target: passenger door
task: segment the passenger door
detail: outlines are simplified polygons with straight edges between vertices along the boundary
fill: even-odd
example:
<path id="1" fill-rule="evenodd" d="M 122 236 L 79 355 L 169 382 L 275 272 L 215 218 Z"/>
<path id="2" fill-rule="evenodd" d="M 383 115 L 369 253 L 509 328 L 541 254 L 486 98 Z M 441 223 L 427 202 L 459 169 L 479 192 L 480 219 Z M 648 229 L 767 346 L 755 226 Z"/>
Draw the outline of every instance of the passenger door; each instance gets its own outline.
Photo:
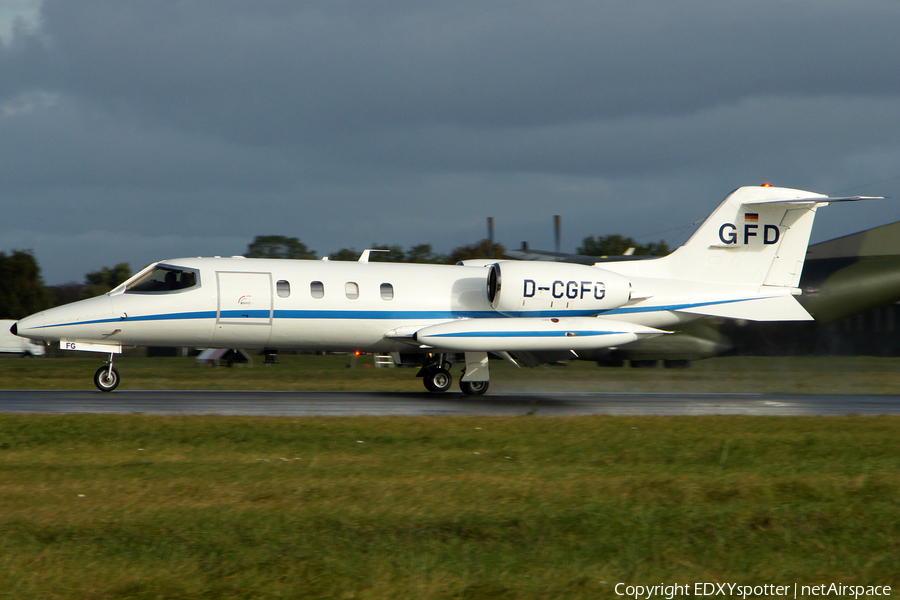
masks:
<path id="1" fill-rule="evenodd" d="M 217 272 L 217 316 L 216 327 L 212 346 L 219 348 L 264 348 L 268 343 L 271 332 L 273 303 L 272 296 L 272 278 L 270 273 L 227 272 Z"/>

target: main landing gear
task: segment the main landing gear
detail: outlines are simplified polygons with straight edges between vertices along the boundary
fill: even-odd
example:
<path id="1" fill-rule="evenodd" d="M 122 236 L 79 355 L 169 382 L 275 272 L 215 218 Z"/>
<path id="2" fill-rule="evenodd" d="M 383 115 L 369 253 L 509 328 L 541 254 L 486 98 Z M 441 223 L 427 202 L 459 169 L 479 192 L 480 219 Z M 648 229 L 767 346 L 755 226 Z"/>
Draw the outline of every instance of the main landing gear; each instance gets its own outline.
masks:
<path id="1" fill-rule="evenodd" d="M 99 368 L 94 375 L 94 383 L 99 390 L 105 392 L 112 392 L 118 385 L 120 380 L 118 372 L 113 365 L 113 354 L 110 354 L 108 360 L 105 365 Z"/>
<path id="2" fill-rule="evenodd" d="M 452 376 L 449 370 L 452 366 L 444 354 L 433 354 L 427 356 L 418 376 L 422 377 L 425 388 L 430 392 L 441 393 L 448 391 L 452 385 Z M 459 383 L 461 391 L 467 395 L 474 396 L 483 395 L 489 387 L 489 381 L 461 381 Z"/>
<path id="3" fill-rule="evenodd" d="M 464 381 L 459 381 L 460 389 L 467 395 L 474 396 L 483 395 L 487 390 L 489 386 L 489 381 L 474 381 L 470 382 Z"/>
<path id="4" fill-rule="evenodd" d="M 448 370 L 442 367 L 434 367 L 427 370 L 423 375 L 423 382 L 427 390 L 431 392 L 445 392 L 449 390 L 452 384 L 452 376 Z"/>

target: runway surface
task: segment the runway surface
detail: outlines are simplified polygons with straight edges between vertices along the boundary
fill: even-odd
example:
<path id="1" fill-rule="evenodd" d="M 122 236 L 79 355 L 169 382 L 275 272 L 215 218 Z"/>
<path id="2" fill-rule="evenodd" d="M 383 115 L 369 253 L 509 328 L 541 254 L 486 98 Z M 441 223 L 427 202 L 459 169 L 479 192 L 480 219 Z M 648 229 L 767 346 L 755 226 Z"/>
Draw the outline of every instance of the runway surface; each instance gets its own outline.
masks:
<path id="1" fill-rule="evenodd" d="M 329 392 L 118 391 L 109 394 L 96 391 L 0 391 L 0 413 L 114 413 L 121 414 L 287 416 L 397 416 L 483 415 L 516 416 L 530 414 L 545 416 L 606 415 L 803 415 L 815 416 L 836 415 L 900 415 L 900 395 L 820 395 L 581 393 L 490 394 L 474 398 L 460 394 Z"/>

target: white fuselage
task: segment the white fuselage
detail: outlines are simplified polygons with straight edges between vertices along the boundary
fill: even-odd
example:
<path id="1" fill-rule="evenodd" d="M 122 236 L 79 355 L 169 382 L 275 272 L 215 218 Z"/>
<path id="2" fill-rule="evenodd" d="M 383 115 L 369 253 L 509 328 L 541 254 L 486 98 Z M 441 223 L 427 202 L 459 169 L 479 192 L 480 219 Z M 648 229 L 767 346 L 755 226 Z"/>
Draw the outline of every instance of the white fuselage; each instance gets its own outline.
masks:
<path id="1" fill-rule="evenodd" d="M 237 257 L 166 260 L 152 265 L 128 281 L 140 281 L 142 273 L 172 267 L 191 273 L 191 285 L 181 290 L 132 289 L 129 282 L 104 295 L 38 313 L 18 322 L 18 335 L 35 339 L 129 346 L 174 346 L 370 352 L 414 351 L 420 348 L 408 338 L 414 332 L 430 326 L 462 320 L 492 319 L 592 317 L 591 321 L 666 327 L 698 317 L 679 310 L 719 299 L 729 300 L 757 293 L 752 286 L 723 286 L 634 278 L 634 288 L 648 296 L 607 311 L 570 310 L 565 303 L 550 310 L 526 311 L 512 318 L 493 309 L 487 295 L 487 267 L 299 260 L 250 259 Z M 608 263 L 599 272 L 613 270 L 618 263 Z M 609 346 L 605 337 L 596 346 Z M 521 341 L 506 339 L 510 345 Z"/>
<path id="2" fill-rule="evenodd" d="M 124 285 L 104 295 L 38 313 L 18 322 L 18 334 L 34 339 L 87 341 L 125 345 L 264 348 L 347 351 L 390 351 L 401 343 L 383 338 L 386 331 L 409 324 L 427 325 L 461 317 L 473 317 L 491 310 L 485 294 L 486 269 L 456 266 L 230 258 L 176 259 L 157 263 L 191 269 L 198 273 L 195 287 L 171 291 L 131 292 Z"/>
<path id="3" fill-rule="evenodd" d="M 384 338 L 385 331 L 410 323 L 431 324 L 492 310 L 484 294 L 485 269 L 454 266 L 366 264 L 322 261 L 221 258 L 165 260 L 164 263 L 197 270 L 197 285 L 188 289 L 131 293 L 124 285 L 104 295 L 38 313 L 18 323 L 19 334 L 34 339 L 76 340 L 129 345 L 180 345 L 202 347 L 276 348 L 304 350 L 345 350 L 388 351 L 398 343 Z"/>

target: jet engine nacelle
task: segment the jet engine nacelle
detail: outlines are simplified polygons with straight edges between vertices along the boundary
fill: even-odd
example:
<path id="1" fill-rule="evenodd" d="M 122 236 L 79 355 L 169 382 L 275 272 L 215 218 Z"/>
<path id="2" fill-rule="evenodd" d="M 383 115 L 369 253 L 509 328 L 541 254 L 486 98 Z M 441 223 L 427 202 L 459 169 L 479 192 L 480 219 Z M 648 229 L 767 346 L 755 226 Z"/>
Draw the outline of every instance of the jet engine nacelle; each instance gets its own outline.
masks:
<path id="1" fill-rule="evenodd" d="M 495 310 L 507 316 L 533 316 L 535 312 L 565 313 L 583 315 L 595 314 L 622 306 L 629 301 L 631 286 L 627 278 L 616 273 L 590 266 L 553 262 L 517 261 L 501 261 L 490 266 L 487 289 L 488 299 Z"/>

